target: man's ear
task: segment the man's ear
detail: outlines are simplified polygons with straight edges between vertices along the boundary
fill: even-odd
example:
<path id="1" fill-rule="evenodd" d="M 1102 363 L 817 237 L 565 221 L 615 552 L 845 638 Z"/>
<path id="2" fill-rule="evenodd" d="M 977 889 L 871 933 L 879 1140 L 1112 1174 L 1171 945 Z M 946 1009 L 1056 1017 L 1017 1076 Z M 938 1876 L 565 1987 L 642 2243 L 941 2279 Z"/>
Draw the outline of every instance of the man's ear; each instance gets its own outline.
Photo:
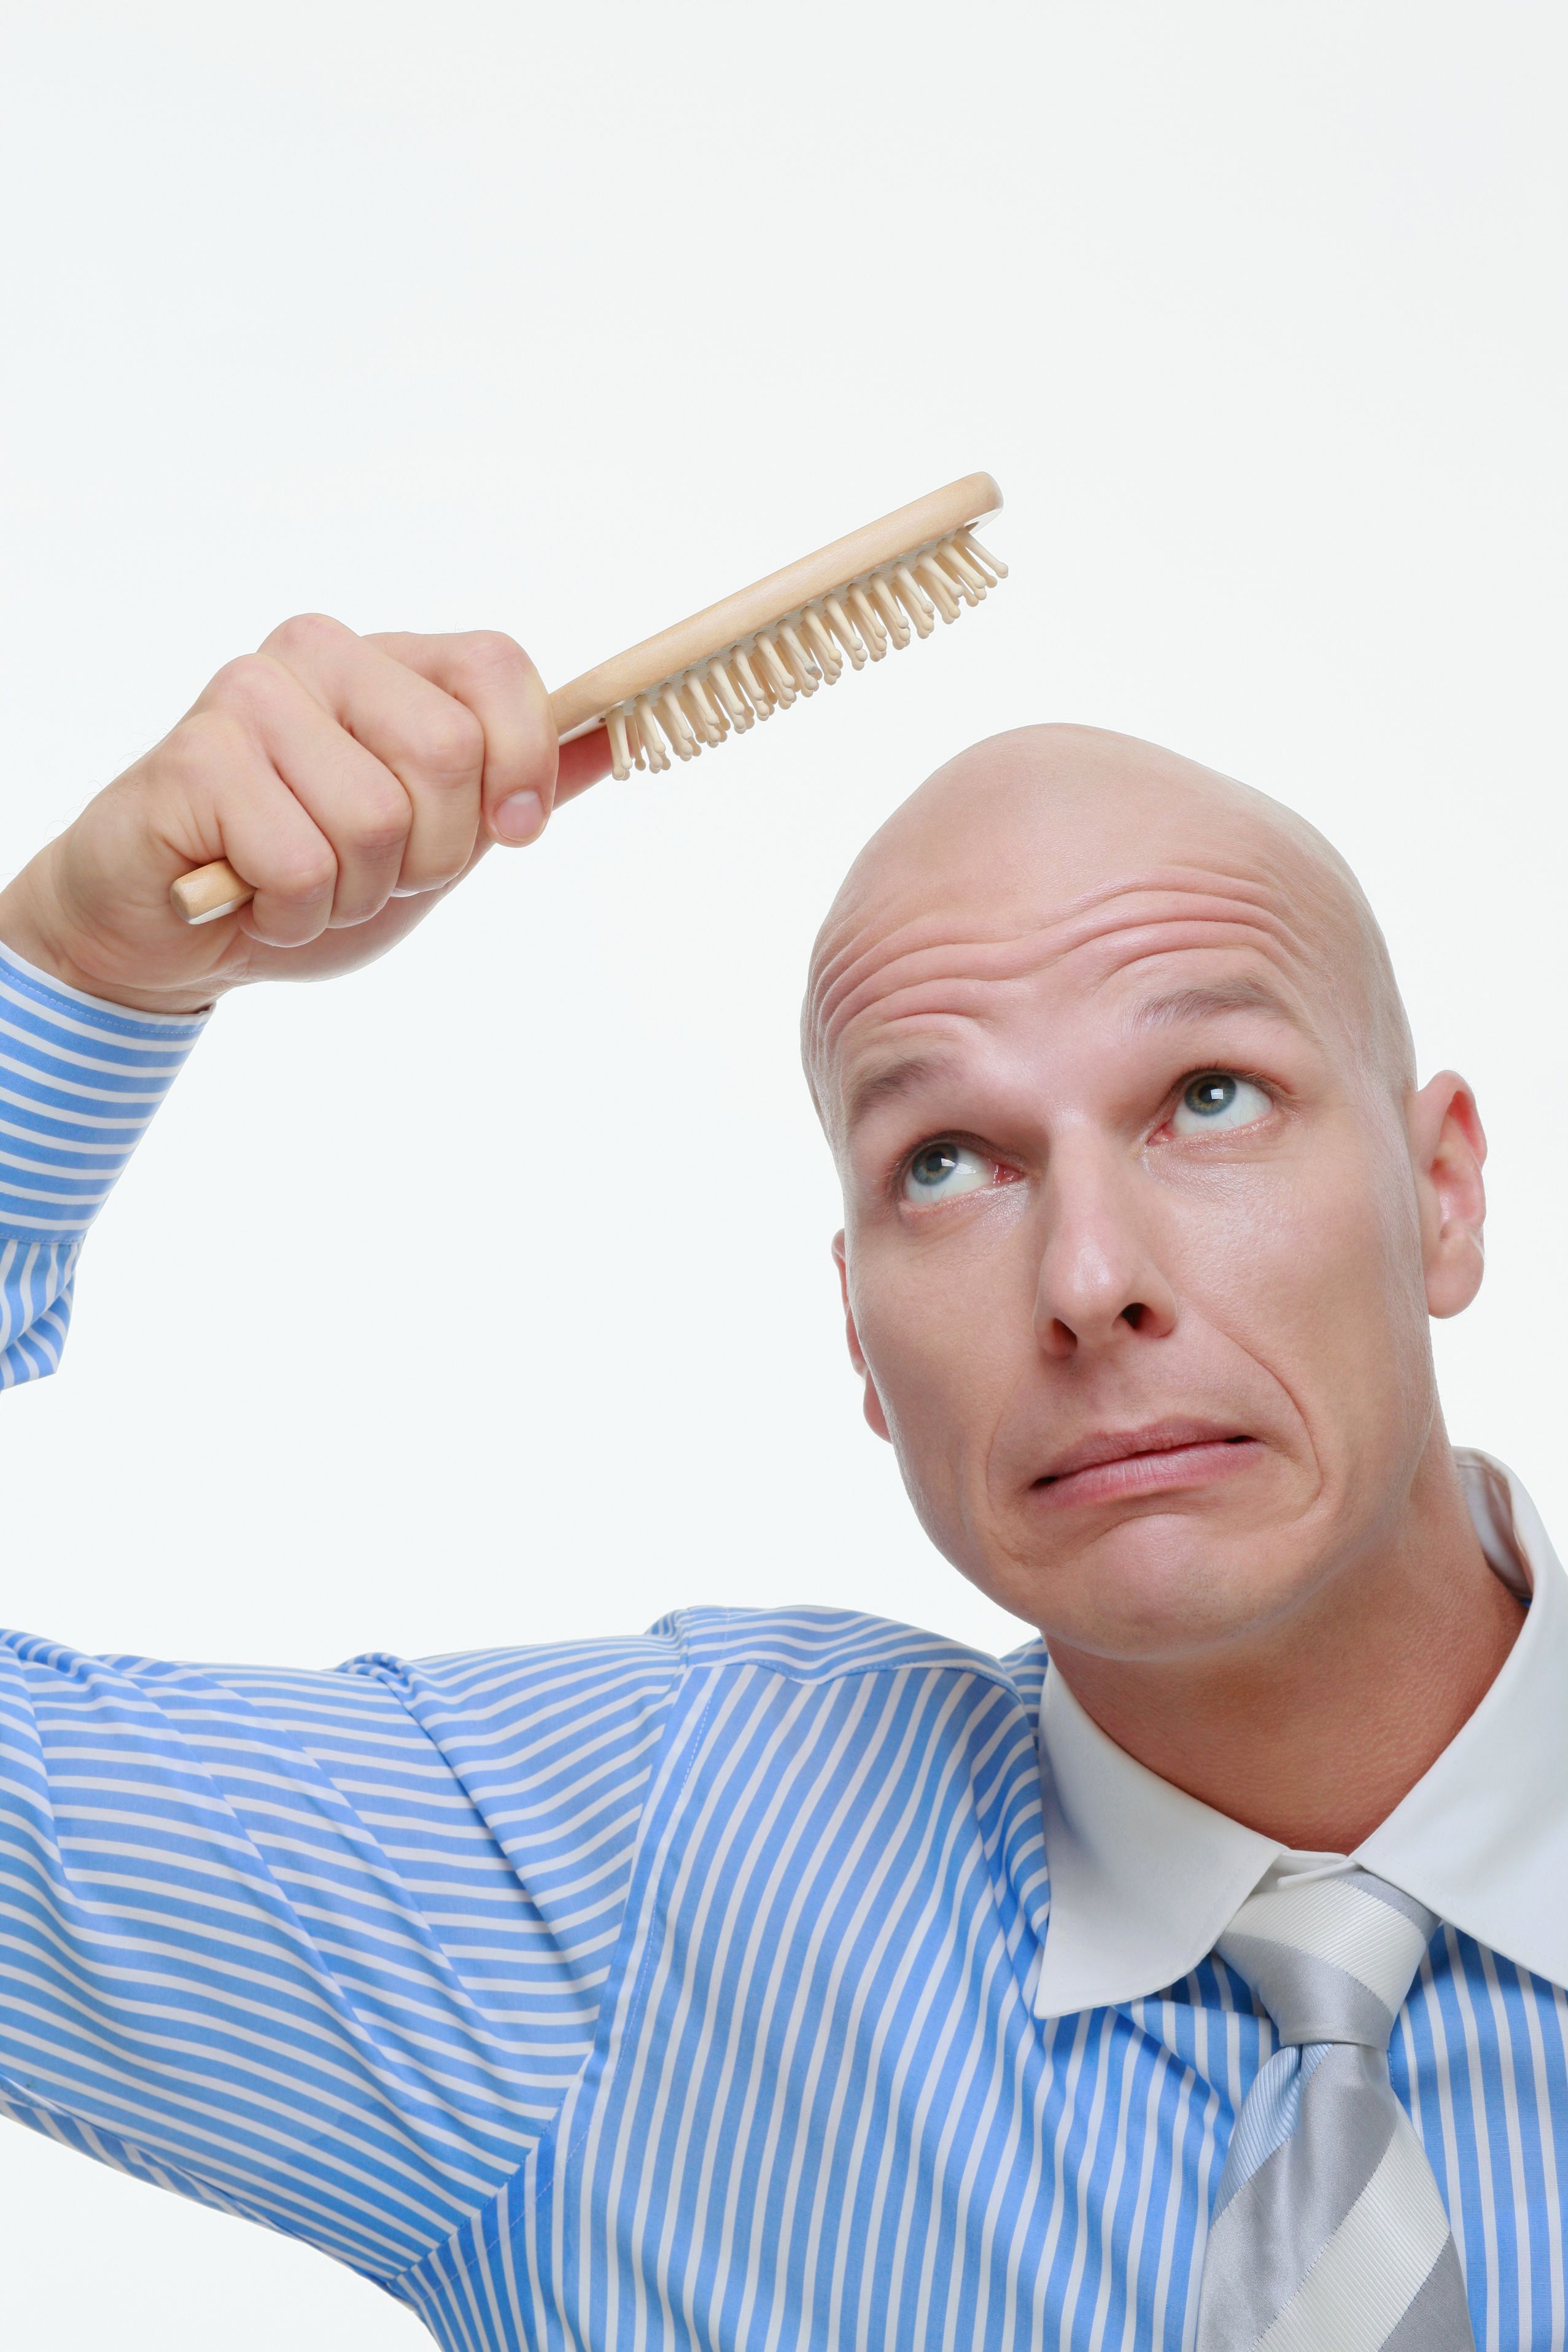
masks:
<path id="1" fill-rule="evenodd" d="M 1475 1297 L 1482 1279 L 1485 1198 L 1482 1168 L 1488 1146 L 1474 1097 L 1457 1073 L 1440 1072 L 1412 1099 L 1410 1135 L 1419 1207 L 1427 1307 L 1432 1317 L 1446 1318 L 1460 1313 Z"/>
<path id="2" fill-rule="evenodd" d="M 873 1431 L 885 1440 L 889 1438 L 889 1433 L 880 1400 L 861 1348 L 848 1296 L 845 1234 L 841 1230 L 834 1238 L 832 1249 L 838 1274 L 846 1322 L 847 1341 L 852 1365 L 863 1381 L 863 1408 L 866 1420 Z"/>

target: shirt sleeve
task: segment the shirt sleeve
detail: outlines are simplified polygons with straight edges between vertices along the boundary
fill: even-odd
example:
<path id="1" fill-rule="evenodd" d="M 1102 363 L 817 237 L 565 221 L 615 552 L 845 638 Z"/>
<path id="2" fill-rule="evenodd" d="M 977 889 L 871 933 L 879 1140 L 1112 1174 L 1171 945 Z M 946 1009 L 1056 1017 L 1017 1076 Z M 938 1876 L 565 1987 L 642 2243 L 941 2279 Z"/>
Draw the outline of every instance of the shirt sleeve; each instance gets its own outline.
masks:
<path id="1" fill-rule="evenodd" d="M 679 1644 L 668 1638 L 493 1653 L 410 1666 L 373 1658 L 329 1675 L 88 1657 L 26 1636 L 0 1635 L 0 2113 L 136 2176 L 301 2238 L 411 2302 L 403 2276 L 488 2208 L 545 2135 L 588 2054 L 625 1906 L 633 1848 L 679 1666 Z"/>
<path id="2" fill-rule="evenodd" d="M 76 1265 L 83 1237 L 205 1025 L 205 1018 L 138 1014 L 87 996 L 46 975 L 0 944 L 0 1389 L 43 1378 L 57 1369 L 68 1325 Z"/>

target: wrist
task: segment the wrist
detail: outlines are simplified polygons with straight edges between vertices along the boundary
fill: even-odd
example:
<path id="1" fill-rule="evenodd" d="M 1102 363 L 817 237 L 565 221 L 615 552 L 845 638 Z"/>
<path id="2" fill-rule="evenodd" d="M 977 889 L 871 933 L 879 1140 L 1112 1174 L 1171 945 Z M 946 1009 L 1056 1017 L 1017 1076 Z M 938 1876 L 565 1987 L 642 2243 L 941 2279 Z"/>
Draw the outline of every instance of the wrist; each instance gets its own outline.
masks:
<path id="1" fill-rule="evenodd" d="M 62 914 L 48 872 L 55 845 L 50 844 L 0 894 L 0 942 L 47 977 L 98 1002 L 138 1013 L 191 1017 L 211 1011 L 218 992 L 175 981 L 163 987 L 134 984 L 100 961 Z"/>

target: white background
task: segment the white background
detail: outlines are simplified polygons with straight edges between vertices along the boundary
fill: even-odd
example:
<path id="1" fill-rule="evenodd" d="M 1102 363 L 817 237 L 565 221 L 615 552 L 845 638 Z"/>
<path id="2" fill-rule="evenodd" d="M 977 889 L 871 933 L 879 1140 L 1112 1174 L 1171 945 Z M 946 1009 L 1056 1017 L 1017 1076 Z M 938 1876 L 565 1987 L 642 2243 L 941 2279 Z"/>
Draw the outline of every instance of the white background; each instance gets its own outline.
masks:
<path id="1" fill-rule="evenodd" d="M 1513 0 L 1068 0 L 760 7 L 627 0 L 226 0 L 11 5 L 0 65 L 6 574 L 0 850 L 14 866 L 174 719 L 215 667 L 293 609 L 327 608 L 357 627 L 505 626 L 553 680 L 953 474 L 987 467 L 1008 496 L 991 537 L 1014 577 L 980 614 L 692 768 L 596 791 L 525 856 L 499 856 L 395 958 L 331 990 L 272 990 L 226 1005 L 89 1246 L 65 1375 L 5 1402 L 5 1619 L 89 1647 L 310 1662 L 640 1626 L 685 1601 L 848 1602 L 1003 1645 L 1017 1633 L 929 1550 L 856 1406 L 826 1253 L 836 1194 L 796 1070 L 794 1019 L 810 933 L 858 843 L 928 769 L 974 736 L 1043 716 L 1085 719 L 1162 740 L 1293 802 L 1347 851 L 1387 925 L 1426 1069 L 1452 1061 L 1477 1084 L 1493 1138 L 1493 1269 L 1480 1305 L 1438 1340 L 1452 1427 L 1505 1454 L 1568 1526 L 1563 1411 L 1563 369 L 1562 12 Z M 9 2133 L 0 2147 L 6 2345 L 354 2352 L 420 2340 L 409 2317 L 326 2262 Z"/>

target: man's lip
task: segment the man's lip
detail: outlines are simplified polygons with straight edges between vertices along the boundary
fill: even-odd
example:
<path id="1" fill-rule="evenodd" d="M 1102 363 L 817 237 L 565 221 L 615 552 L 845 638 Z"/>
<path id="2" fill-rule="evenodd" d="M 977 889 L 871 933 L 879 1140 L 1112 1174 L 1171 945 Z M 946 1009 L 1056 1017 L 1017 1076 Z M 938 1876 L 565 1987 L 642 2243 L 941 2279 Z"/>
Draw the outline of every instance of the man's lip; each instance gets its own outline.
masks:
<path id="1" fill-rule="evenodd" d="M 1050 1487 L 1082 1472 L 1142 1457 L 1174 1454 L 1191 1449 L 1246 1443 L 1250 1433 L 1230 1425 L 1196 1418 L 1174 1417 L 1123 1431 L 1102 1431 L 1090 1433 L 1061 1453 L 1033 1483 L 1037 1487 Z"/>

